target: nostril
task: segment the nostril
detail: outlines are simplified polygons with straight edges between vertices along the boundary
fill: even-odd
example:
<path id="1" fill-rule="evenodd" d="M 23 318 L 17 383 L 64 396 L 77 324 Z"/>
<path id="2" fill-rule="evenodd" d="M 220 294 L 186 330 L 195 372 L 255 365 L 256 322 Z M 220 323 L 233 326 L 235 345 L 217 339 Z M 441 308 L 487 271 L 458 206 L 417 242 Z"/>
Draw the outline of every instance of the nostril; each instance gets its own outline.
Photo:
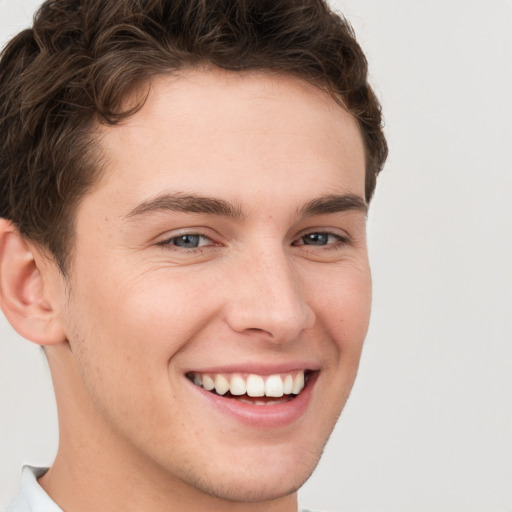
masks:
<path id="1" fill-rule="evenodd" d="M 263 332 L 268 332 L 263 329 L 259 328 L 249 328 L 247 329 L 245 329 L 247 330 L 245 331 L 258 333 Z"/>

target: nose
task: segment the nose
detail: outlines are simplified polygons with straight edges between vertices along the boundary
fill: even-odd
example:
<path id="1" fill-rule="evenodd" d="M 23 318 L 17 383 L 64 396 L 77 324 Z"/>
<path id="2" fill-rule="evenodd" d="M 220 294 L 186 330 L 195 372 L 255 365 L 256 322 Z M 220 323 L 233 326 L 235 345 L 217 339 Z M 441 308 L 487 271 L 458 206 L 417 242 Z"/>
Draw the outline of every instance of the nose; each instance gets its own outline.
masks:
<path id="1" fill-rule="evenodd" d="M 289 259 L 282 251 L 265 250 L 258 253 L 241 264 L 236 274 L 231 276 L 230 296 L 227 308 L 227 322 L 234 331 L 246 334 L 257 334 L 270 340 L 274 343 L 287 343 L 297 338 L 301 332 L 312 327 L 315 321 L 315 315 L 306 298 L 307 292 L 298 272 Z"/>

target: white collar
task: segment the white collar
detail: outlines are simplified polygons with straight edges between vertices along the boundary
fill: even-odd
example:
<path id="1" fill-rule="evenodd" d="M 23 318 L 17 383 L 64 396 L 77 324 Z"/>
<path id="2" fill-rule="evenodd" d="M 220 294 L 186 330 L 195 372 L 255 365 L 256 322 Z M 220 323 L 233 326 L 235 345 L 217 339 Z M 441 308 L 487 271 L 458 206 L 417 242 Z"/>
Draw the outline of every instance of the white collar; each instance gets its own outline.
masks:
<path id="1" fill-rule="evenodd" d="M 8 507 L 5 512 L 63 512 L 48 495 L 37 482 L 37 478 L 41 477 L 49 468 L 39 468 L 26 465 L 22 470 L 21 484 L 20 491 Z"/>

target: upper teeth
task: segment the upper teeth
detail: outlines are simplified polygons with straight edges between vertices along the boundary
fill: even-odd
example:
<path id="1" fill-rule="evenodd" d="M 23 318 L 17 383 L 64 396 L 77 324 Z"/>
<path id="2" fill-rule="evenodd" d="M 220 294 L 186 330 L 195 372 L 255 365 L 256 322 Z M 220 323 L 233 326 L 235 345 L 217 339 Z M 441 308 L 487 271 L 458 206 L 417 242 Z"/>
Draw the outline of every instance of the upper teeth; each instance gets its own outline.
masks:
<path id="1" fill-rule="evenodd" d="M 296 372 L 283 374 L 276 374 L 268 376 L 262 376 L 254 374 L 204 374 L 196 373 L 190 374 L 190 378 L 197 385 L 209 391 L 214 391 L 220 395 L 225 395 L 228 391 L 233 395 L 239 396 L 246 394 L 251 397 L 281 397 L 284 395 L 299 394 L 305 386 L 305 379 L 304 370 Z"/>

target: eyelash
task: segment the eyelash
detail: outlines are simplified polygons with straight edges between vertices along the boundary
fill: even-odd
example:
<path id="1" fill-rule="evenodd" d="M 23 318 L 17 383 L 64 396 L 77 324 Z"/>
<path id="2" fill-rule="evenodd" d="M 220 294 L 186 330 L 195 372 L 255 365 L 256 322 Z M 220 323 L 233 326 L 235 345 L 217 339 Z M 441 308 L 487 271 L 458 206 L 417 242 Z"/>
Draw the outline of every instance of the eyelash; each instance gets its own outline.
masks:
<path id="1" fill-rule="evenodd" d="M 352 243 L 349 237 L 327 231 L 318 230 L 305 233 L 292 242 L 293 247 L 301 246 L 314 248 L 319 247 L 323 248 L 323 250 L 335 250 Z M 157 245 L 164 246 L 173 250 L 192 252 L 201 251 L 217 245 L 211 238 L 203 234 L 195 232 L 185 232 L 158 242 Z M 204 241 L 209 241 L 209 243 L 200 244 L 195 247 L 186 247 L 180 246 L 175 242 L 188 237 L 192 237 L 201 239 Z M 312 237 L 314 236 L 320 237 L 325 236 L 334 239 L 334 242 L 322 244 L 308 244 L 303 242 L 306 237 Z"/>
<path id="2" fill-rule="evenodd" d="M 319 247 L 324 248 L 324 250 L 338 249 L 350 243 L 349 237 L 327 231 L 318 230 L 320 231 L 311 231 L 301 235 L 297 240 L 292 243 L 292 246 L 299 246 L 314 247 L 312 248 Z M 331 243 L 321 244 L 307 244 L 303 242 L 306 237 L 310 237 L 315 236 L 326 236 L 329 238 L 333 238 L 335 241 Z"/>
<path id="3" fill-rule="evenodd" d="M 209 237 L 199 233 L 192 232 L 188 233 L 184 233 L 168 238 L 157 243 L 157 245 L 168 247 L 172 245 L 174 250 L 185 250 L 189 252 L 193 252 L 197 251 L 204 250 L 204 247 L 210 247 L 217 244 Z M 196 237 L 205 240 L 209 241 L 210 243 L 203 244 L 196 247 L 181 247 L 174 242 L 187 237 Z"/>

